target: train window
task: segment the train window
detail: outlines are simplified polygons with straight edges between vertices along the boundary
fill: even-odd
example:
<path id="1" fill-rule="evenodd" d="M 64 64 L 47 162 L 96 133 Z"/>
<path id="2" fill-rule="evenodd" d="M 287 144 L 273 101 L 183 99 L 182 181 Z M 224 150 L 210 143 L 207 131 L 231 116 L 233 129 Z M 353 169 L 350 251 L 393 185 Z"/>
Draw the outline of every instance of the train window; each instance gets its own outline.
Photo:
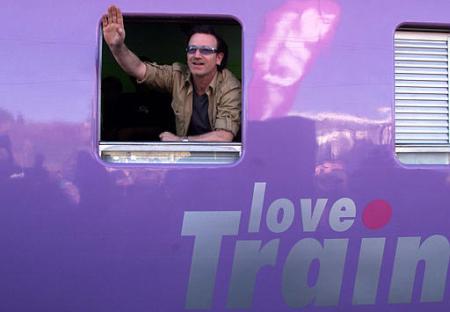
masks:
<path id="1" fill-rule="evenodd" d="M 230 112 L 222 110 L 220 114 L 225 116 L 220 122 L 228 127 L 232 127 L 234 136 L 232 142 L 221 142 L 217 139 L 201 142 L 190 139 L 180 133 L 179 110 L 177 110 L 170 90 L 158 88 L 145 83 L 141 83 L 126 74 L 117 63 L 105 41 L 101 37 L 100 50 L 100 71 L 99 80 L 100 90 L 98 110 L 98 143 L 100 157 L 107 162 L 122 163 L 188 163 L 213 164 L 232 163 L 238 160 L 242 154 L 241 131 L 243 121 L 234 119 L 230 126 L 228 118 L 233 118 L 242 119 L 239 109 Z M 238 102 L 242 102 L 239 89 L 242 75 L 241 68 L 242 53 L 241 48 L 242 26 L 233 18 L 188 16 L 175 17 L 159 16 L 140 16 L 124 14 L 123 20 L 126 33 L 125 43 L 142 61 L 160 65 L 167 65 L 172 68 L 179 65 L 184 67 L 187 58 L 186 39 L 192 28 L 199 25 L 210 25 L 225 40 L 228 50 L 227 73 L 231 72 L 234 77 L 232 81 L 237 85 L 238 92 L 233 91 L 233 102 L 238 94 Z M 208 97 L 205 101 L 197 99 L 195 105 L 203 105 L 204 109 L 195 110 L 199 114 L 204 114 L 196 123 L 198 127 L 205 125 L 213 132 L 217 126 L 211 126 L 209 121 L 218 123 L 219 117 L 213 120 L 212 114 L 219 116 L 219 109 L 214 110 L 208 102 L 211 97 L 212 89 L 207 92 Z M 183 140 L 177 141 L 161 141 L 160 136 L 162 132 L 176 134 Z M 182 128 L 189 133 L 200 134 L 199 129 L 193 129 L 192 123 Z M 205 52 L 200 47 L 193 52 L 202 54 Z M 193 98 L 191 85 L 188 102 Z M 186 109 L 192 111 L 192 106 Z"/>
<path id="2" fill-rule="evenodd" d="M 395 149 L 400 162 L 407 164 L 450 164 L 450 132 L 449 123 L 450 119 L 449 84 L 449 44 L 450 32 L 447 30 L 407 28 L 399 28 L 395 34 Z"/>

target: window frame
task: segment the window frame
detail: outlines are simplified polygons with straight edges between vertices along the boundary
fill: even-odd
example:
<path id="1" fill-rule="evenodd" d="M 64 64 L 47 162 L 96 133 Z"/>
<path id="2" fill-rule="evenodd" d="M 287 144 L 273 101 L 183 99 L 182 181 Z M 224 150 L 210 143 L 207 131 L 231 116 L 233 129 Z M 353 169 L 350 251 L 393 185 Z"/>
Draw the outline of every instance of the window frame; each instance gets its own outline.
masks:
<path id="1" fill-rule="evenodd" d="M 108 163 L 127 164 L 186 164 L 209 165 L 228 165 L 237 163 L 241 158 L 243 154 L 243 134 L 245 126 L 243 95 L 241 95 L 241 111 L 240 140 L 236 142 L 169 142 L 147 141 L 112 141 L 102 139 L 102 91 L 101 93 L 103 70 L 103 49 L 105 45 L 103 39 L 102 28 L 100 24 L 99 30 L 98 69 L 98 91 L 96 115 L 97 128 L 96 145 L 98 155 L 100 159 Z M 176 16 L 158 15 L 132 15 L 124 14 L 124 22 L 127 23 L 127 19 L 140 19 L 145 23 L 146 20 L 150 22 L 167 22 L 173 26 L 179 23 L 192 24 L 200 24 L 199 20 L 215 26 L 220 25 L 227 27 L 224 23 L 234 24 L 233 27 L 239 27 L 239 33 L 240 49 L 238 53 L 239 57 L 239 76 L 243 78 L 243 50 L 242 46 L 243 34 L 243 28 L 238 19 L 232 16 L 180 15 Z M 245 85 L 242 80 L 241 86 Z"/>
<path id="2" fill-rule="evenodd" d="M 444 28 L 440 29 L 434 28 L 416 28 L 400 27 L 395 31 L 394 40 L 394 80 L 395 84 L 394 99 L 394 108 L 395 152 L 400 161 L 405 164 L 450 164 L 450 158 L 450 69 L 450 30 Z M 421 41 L 438 45 L 445 43 L 445 60 L 439 60 L 440 64 L 433 58 L 439 59 L 439 52 L 427 51 L 428 47 L 411 47 Z M 443 136 L 445 133 L 446 138 L 436 139 L 424 139 L 427 135 L 431 138 L 434 134 Z M 434 66 L 445 69 L 445 74 L 430 65 L 435 61 Z M 410 77 L 422 77 L 414 80 Z M 443 50 L 443 46 L 435 48 Z M 408 66 L 408 62 L 415 65 Z"/>

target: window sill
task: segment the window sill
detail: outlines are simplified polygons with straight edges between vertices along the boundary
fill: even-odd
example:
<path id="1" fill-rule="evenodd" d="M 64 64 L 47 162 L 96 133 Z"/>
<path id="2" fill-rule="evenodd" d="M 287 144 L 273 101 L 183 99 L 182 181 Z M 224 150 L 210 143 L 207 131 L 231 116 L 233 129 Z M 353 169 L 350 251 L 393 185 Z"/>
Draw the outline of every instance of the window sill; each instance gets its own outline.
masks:
<path id="1" fill-rule="evenodd" d="M 101 142 L 99 145 L 99 155 L 104 161 L 112 163 L 159 164 L 232 164 L 241 158 L 242 148 L 242 143 L 205 143 L 183 142 L 151 142 L 147 143 L 125 142 Z"/>

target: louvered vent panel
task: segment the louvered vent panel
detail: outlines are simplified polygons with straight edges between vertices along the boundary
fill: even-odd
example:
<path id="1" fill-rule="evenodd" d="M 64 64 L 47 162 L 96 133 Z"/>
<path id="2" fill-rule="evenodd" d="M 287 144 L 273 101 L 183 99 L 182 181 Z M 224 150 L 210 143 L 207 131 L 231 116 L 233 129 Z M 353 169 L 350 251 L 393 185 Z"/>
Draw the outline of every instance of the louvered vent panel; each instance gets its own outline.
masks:
<path id="1" fill-rule="evenodd" d="M 397 32 L 395 40 L 395 103 L 396 145 L 449 144 L 449 76 L 448 43 L 447 34 L 436 34 L 409 32 Z"/>

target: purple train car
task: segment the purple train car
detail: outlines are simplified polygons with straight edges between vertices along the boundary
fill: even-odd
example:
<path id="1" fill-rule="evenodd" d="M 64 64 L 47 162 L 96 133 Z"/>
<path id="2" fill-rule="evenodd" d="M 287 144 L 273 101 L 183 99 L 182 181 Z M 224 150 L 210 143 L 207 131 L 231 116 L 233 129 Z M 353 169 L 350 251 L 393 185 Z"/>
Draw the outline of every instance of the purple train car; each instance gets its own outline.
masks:
<path id="1" fill-rule="evenodd" d="M 229 43 L 229 68 L 242 83 L 242 107 L 240 131 L 232 142 L 158 142 L 158 131 L 173 129 L 173 116 L 167 96 L 144 91 L 117 66 L 102 38 L 101 17 L 110 5 L 108 1 L 1 0 L 0 41 L 0 312 L 56 311 L 246 311 L 269 312 L 294 311 L 450 311 L 449 261 L 450 257 L 450 102 L 449 98 L 450 8 L 449 0 L 281 0 L 245 1 L 117 0 L 124 15 L 127 43 L 139 57 L 164 64 L 186 60 L 184 34 L 194 24 L 213 24 Z"/>

